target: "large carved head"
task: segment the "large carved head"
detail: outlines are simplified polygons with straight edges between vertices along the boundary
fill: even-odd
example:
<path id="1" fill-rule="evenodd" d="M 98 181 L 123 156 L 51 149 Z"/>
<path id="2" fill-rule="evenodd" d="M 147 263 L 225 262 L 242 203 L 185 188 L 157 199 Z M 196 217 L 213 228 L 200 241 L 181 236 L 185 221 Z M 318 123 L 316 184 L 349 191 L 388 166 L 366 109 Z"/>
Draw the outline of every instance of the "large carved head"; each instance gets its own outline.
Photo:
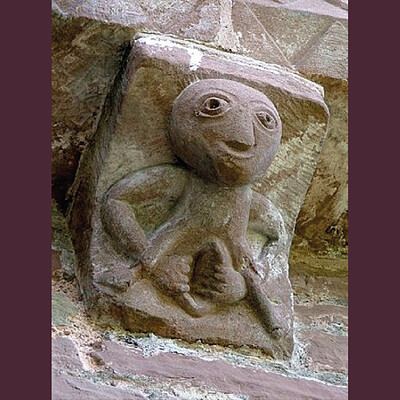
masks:
<path id="1" fill-rule="evenodd" d="M 257 90 L 238 82 L 224 79 L 206 79 L 192 84 L 183 90 L 174 102 L 170 124 L 170 138 L 173 150 L 186 164 L 193 168 L 205 179 L 225 185 L 241 185 L 249 183 L 260 177 L 271 163 L 277 152 L 281 140 L 282 126 L 279 115 L 273 104 L 266 95 Z"/>

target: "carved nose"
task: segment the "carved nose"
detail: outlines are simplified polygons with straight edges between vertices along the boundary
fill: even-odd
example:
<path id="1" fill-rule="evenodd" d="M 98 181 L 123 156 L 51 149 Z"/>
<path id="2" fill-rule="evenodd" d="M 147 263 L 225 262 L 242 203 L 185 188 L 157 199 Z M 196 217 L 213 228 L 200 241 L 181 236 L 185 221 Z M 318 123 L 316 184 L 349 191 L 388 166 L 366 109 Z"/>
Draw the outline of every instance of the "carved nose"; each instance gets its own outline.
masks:
<path id="1" fill-rule="evenodd" d="M 248 151 L 255 146 L 255 127 L 253 121 L 253 115 L 246 110 L 242 110 L 238 113 L 238 117 L 230 128 L 229 133 L 225 138 L 227 140 L 224 140 L 225 145 L 234 151 L 239 152 L 244 152 Z"/>
<path id="2" fill-rule="evenodd" d="M 225 144 L 230 148 L 236 151 L 244 152 L 250 150 L 252 146 L 252 144 L 246 143 L 239 141 L 234 140 L 232 141 L 226 141 Z"/>

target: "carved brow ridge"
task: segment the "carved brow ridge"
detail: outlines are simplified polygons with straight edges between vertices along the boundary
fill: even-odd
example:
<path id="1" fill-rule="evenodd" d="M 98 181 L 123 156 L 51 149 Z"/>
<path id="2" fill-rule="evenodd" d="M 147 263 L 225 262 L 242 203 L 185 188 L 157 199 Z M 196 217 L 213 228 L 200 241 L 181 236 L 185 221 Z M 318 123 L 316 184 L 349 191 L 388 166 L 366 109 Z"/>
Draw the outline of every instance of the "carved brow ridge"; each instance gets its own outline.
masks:
<path id="1" fill-rule="evenodd" d="M 219 96 L 224 99 L 228 101 L 234 100 L 238 100 L 238 96 L 228 91 L 222 90 L 224 89 L 214 88 L 208 88 L 203 90 L 200 94 L 199 100 L 204 100 L 209 97 L 217 97 Z"/>
<path id="2" fill-rule="evenodd" d="M 248 103 L 253 106 L 258 106 L 265 107 L 269 112 L 273 114 L 273 115 L 277 120 L 280 118 L 275 106 L 274 105 L 272 102 L 268 103 L 264 101 L 260 100 L 252 100 Z"/>
<path id="3" fill-rule="evenodd" d="M 224 99 L 228 101 L 232 99 L 232 98 L 235 100 L 239 100 L 238 96 L 235 94 L 229 91 L 224 90 L 219 88 L 206 88 L 200 93 L 199 100 L 204 100 L 209 97 L 216 97 L 220 96 Z M 276 115 L 276 112 L 275 112 L 273 103 L 267 98 L 268 102 L 264 101 L 261 99 L 250 100 L 248 103 L 251 104 L 255 104 L 260 105 L 265 107 Z"/>

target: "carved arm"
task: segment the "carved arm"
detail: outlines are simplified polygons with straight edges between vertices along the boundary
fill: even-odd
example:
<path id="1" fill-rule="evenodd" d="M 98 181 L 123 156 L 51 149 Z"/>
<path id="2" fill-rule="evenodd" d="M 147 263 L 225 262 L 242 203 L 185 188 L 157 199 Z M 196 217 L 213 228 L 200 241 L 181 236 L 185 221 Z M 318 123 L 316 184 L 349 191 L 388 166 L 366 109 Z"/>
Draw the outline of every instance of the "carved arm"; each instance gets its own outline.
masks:
<path id="1" fill-rule="evenodd" d="M 258 261 L 268 272 L 279 254 L 287 254 L 288 238 L 282 217 L 280 213 L 268 199 L 258 193 L 253 192 L 252 202 L 249 221 L 249 229 L 257 232 L 266 237 L 267 241 L 262 250 Z M 255 265 L 251 263 L 248 268 L 243 271 L 243 275 L 246 281 L 248 288 L 249 300 L 258 312 L 261 321 L 266 329 L 274 338 L 279 339 L 286 335 L 285 323 L 281 319 L 263 286 L 261 278 Z"/>
<path id="2" fill-rule="evenodd" d="M 155 200 L 169 200 L 177 199 L 182 192 L 185 179 L 184 171 L 176 167 L 167 165 L 154 167 L 133 173 L 119 181 L 110 188 L 103 199 L 101 207 L 101 216 L 104 228 L 114 241 L 117 246 L 126 254 L 131 257 L 137 258 L 147 247 L 149 242 L 144 231 L 136 218 L 133 206 Z"/>
<path id="3" fill-rule="evenodd" d="M 263 262 L 267 262 L 280 254 L 286 254 L 288 245 L 288 237 L 281 214 L 270 200 L 258 193 L 253 191 L 253 195 L 249 220 L 249 229 L 258 232 L 267 239 L 264 247 L 263 247 L 259 261 Z"/>

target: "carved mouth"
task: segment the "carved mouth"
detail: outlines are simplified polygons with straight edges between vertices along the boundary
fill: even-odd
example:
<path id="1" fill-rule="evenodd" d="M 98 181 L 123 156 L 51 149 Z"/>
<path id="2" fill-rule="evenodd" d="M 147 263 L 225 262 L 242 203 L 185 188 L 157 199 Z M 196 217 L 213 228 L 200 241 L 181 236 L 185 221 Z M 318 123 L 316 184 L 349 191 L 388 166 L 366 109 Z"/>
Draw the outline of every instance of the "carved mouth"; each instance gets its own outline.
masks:
<path id="1" fill-rule="evenodd" d="M 238 141 L 226 141 L 224 142 L 226 146 L 235 151 L 241 152 L 245 152 L 251 149 L 252 146 Z"/>
<path id="2" fill-rule="evenodd" d="M 241 158 L 250 158 L 253 154 L 254 153 L 249 151 L 254 148 L 254 146 L 241 142 L 232 140 L 234 141 L 224 141 L 223 143 L 225 148 L 227 148 L 230 155 L 231 154 L 237 156 Z"/>

